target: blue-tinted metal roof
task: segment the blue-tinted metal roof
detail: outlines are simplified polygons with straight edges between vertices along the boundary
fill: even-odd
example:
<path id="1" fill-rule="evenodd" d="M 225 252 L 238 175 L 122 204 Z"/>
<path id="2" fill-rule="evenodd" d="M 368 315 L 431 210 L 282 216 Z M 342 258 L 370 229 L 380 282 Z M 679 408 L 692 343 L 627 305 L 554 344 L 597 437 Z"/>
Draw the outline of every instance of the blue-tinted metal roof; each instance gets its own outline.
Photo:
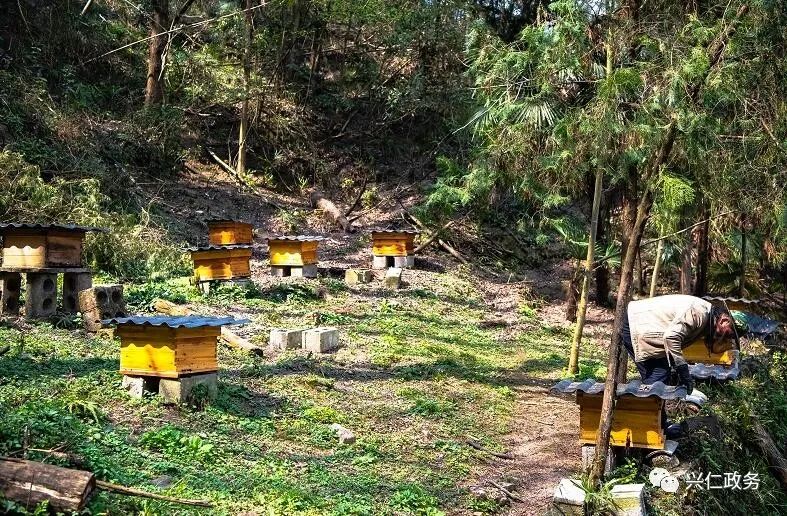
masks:
<path id="1" fill-rule="evenodd" d="M 419 231 L 412 229 L 371 229 L 370 232 L 374 234 L 374 233 L 395 234 L 411 234 L 415 235 L 419 234 Z"/>
<path id="2" fill-rule="evenodd" d="M 304 242 L 317 241 L 321 241 L 326 238 L 321 236 L 297 235 L 287 235 L 285 236 L 272 236 L 268 238 L 268 241 L 299 241 Z"/>
<path id="3" fill-rule="evenodd" d="M 252 249 L 254 245 L 248 244 L 231 244 L 226 245 L 211 245 L 191 247 L 187 248 L 188 251 L 195 252 L 199 251 L 222 250 L 245 249 Z"/>
<path id="4" fill-rule="evenodd" d="M 616 392 L 618 396 L 629 395 L 637 397 L 644 397 L 655 396 L 665 400 L 682 399 L 686 397 L 687 391 L 685 387 L 681 386 L 669 386 L 661 382 L 657 382 L 645 385 L 639 380 L 635 380 L 625 384 L 619 384 Z M 550 389 L 552 392 L 563 393 L 574 393 L 578 391 L 588 394 L 600 394 L 604 392 L 605 384 L 594 379 L 590 379 L 580 382 L 567 379 L 561 381 Z"/>
<path id="5" fill-rule="evenodd" d="M 101 320 L 102 324 L 114 324 L 123 325 L 127 324 L 136 325 L 165 326 L 173 328 L 219 327 L 217 326 L 244 324 L 250 322 L 248 319 L 236 319 L 232 317 L 227 317 L 221 318 L 217 317 L 193 315 L 186 316 L 138 316 Z"/>
<path id="6" fill-rule="evenodd" d="M 722 381 L 734 380 L 738 378 L 740 374 L 740 368 L 739 351 L 733 350 L 734 361 L 731 365 L 713 364 L 707 364 L 701 363 L 689 365 L 690 374 L 696 379 L 701 380 L 708 380 L 712 379 Z"/>
<path id="7" fill-rule="evenodd" d="M 203 219 L 207 223 L 220 223 L 224 222 L 237 223 L 252 225 L 254 224 L 247 220 L 227 218 L 214 217 Z"/>
<path id="8" fill-rule="evenodd" d="M 0 229 L 5 229 L 9 228 L 18 229 L 34 229 L 38 230 L 53 229 L 60 229 L 64 230 L 86 232 L 90 231 L 99 232 L 107 232 L 106 228 L 76 225 L 74 224 L 61 224 L 53 223 L 49 224 L 39 223 L 0 223 Z"/>

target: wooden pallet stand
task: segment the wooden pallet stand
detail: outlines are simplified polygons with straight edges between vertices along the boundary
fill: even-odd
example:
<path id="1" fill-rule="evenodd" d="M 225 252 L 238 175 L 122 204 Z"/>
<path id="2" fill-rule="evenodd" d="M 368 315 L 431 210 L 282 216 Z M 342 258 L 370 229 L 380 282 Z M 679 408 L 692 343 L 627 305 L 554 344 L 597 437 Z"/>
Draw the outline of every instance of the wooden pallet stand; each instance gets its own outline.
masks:
<path id="1" fill-rule="evenodd" d="M 124 375 L 123 384 L 133 396 L 141 397 L 145 392 L 157 392 L 162 395 L 167 403 L 186 403 L 192 400 L 195 387 L 205 385 L 204 392 L 209 400 L 215 397 L 217 378 L 217 343 L 222 326 L 247 322 L 230 318 L 205 317 L 190 315 L 179 317 L 141 317 L 115 318 L 101 322 L 117 325 L 116 334 L 121 340 L 120 372 Z"/>
<path id="2" fill-rule="evenodd" d="M 289 277 L 312 278 L 318 277 L 318 244 L 324 239 L 318 236 L 286 236 L 272 237 L 268 239 L 270 258 L 271 275 L 277 277 Z"/>
<path id="3" fill-rule="evenodd" d="M 375 269 L 382 269 L 390 267 L 405 268 L 412 268 L 414 265 L 414 239 L 418 232 L 413 230 L 372 230 L 372 267 Z"/>

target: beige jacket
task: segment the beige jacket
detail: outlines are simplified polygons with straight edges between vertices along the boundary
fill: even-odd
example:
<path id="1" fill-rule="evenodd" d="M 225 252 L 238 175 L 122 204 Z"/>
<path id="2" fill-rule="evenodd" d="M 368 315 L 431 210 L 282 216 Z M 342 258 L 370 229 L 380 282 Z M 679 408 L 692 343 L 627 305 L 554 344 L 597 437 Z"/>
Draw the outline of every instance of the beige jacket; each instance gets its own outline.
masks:
<path id="1" fill-rule="evenodd" d="M 671 365 L 675 367 L 686 363 L 681 350 L 706 334 L 710 318 L 712 304 L 702 299 L 687 295 L 667 295 L 630 302 L 628 306 L 628 318 L 636 363 L 649 359 L 666 357 Z"/>

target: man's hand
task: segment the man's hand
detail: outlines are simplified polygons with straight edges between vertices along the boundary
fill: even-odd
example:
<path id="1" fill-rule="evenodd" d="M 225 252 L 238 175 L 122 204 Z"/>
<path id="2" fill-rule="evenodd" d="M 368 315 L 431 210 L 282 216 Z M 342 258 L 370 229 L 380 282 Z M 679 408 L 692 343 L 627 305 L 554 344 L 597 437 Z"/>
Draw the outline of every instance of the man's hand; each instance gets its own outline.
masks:
<path id="1" fill-rule="evenodd" d="M 689 395 L 694 389 L 694 380 L 691 376 L 688 364 L 683 364 L 676 367 L 676 371 L 678 375 L 679 379 L 679 385 L 685 386 Z"/>

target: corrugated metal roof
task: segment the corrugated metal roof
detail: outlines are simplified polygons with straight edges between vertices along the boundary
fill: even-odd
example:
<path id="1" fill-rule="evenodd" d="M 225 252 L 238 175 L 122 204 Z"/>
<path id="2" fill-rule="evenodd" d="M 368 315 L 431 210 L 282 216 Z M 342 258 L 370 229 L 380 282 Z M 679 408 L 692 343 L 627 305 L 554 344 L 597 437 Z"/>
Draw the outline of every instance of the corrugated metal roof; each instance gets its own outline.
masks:
<path id="1" fill-rule="evenodd" d="M 74 231 L 81 231 L 86 232 L 90 231 L 101 232 L 107 232 L 106 228 L 76 225 L 74 224 L 61 224 L 53 223 L 49 224 L 33 223 L 0 223 L 0 229 L 12 228 L 17 229 L 60 229 Z"/>
<path id="2" fill-rule="evenodd" d="M 273 236 L 268 238 L 268 241 L 300 241 L 304 242 L 317 241 L 321 241 L 325 239 L 325 237 L 319 236 L 314 236 L 302 235 L 292 236 L 289 235 L 285 236 Z"/>
<path id="3" fill-rule="evenodd" d="M 731 366 L 703 364 L 694 364 L 689 366 L 690 372 L 693 378 L 700 380 L 705 380 L 714 379 L 720 381 L 736 380 L 740 374 L 740 369 L 737 362 Z"/>
<path id="4" fill-rule="evenodd" d="M 753 304 L 758 304 L 762 302 L 762 300 L 756 300 L 744 298 L 735 297 L 717 296 L 703 296 L 702 299 L 711 302 L 715 301 L 719 302 Z"/>
<path id="5" fill-rule="evenodd" d="M 240 223 L 244 224 L 253 225 L 250 221 L 240 219 L 224 218 L 214 217 L 216 218 L 208 218 L 203 220 L 207 223 L 218 223 L 225 222 Z"/>
<path id="6" fill-rule="evenodd" d="M 696 379 L 703 380 L 713 379 L 721 381 L 734 380 L 738 378 L 740 374 L 739 357 L 739 351 L 733 350 L 734 360 L 731 365 L 713 364 L 706 364 L 702 363 L 689 365 L 690 374 Z"/>
<path id="7" fill-rule="evenodd" d="M 687 393 L 686 388 L 682 386 L 669 386 L 661 382 L 645 385 L 639 380 L 634 380 L 626 384 L 619 384 L 616 391 L 618 396 L 631 395 L 638 397 L 644 397 L 655 396 L 665 400 L 682 399 L 686 397 Z M 574 393 L 578 391 L 588 394 L 600 394 L 604 392 L 605 384 L 594 379 L 590 379 L 580 382 L 567 379 L 561 381 L 549 390 L 560 393 Z"/>
<path id="8" fill-rule="evenodd" d="M 136 316 L 103 320 L 101 324 L 117 324 L 122 325 L 126 324 L 137 325 L 164 326 L 172 328 L 185 328 L 212 327 L 242 324 L 250 322 L 248 319 L 236 319 L 232 317 L 227 317 L 221 318 L 208 316 L 191 315 L 187 316 Z"/>
<path id="9" fill-rule="evenodd" d="M 253 245 L 249 244 L 235 244 L 231 245 L 212 245 L 189 247 L 186 251 L 193 252 L 199 252 L 219 250 L 226 250 L 249 249 L 253 249 Z"/>
<path id="10" fill-rule="evenodd" d="M 371 229 L 370 232 L 373 233 L 397 233 L 412 234 L 416 235 L 419 234 L 419 231 L 412 229 Z"/>

